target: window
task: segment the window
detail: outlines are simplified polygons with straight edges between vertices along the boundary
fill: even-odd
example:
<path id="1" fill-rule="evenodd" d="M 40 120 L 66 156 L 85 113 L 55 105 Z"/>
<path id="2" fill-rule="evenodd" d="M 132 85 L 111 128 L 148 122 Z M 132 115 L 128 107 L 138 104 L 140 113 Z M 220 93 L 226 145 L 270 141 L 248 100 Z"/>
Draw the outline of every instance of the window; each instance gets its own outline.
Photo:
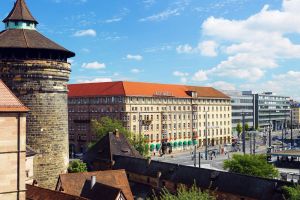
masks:
<path id="1" fill-rule="evenodd" d="M 15 22 L 15 26 L 18 26 L 18 22 Z"/>

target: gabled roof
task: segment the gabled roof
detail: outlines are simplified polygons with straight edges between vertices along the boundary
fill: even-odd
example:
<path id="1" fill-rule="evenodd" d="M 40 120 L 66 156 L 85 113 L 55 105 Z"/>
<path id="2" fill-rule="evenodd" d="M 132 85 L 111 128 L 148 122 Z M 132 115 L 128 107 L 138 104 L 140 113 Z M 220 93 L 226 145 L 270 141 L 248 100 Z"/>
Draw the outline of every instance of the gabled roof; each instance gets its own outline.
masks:
<path id="1" fill-rule="evenodd" d="M 219 91 L 211 87 L 188 86 L 186 85 L 162 84 L 156 83 L 134 82 L 120 81 L 118 82 L 92 83 L 72 84 L 68 85 L 69 93 L 69 97 L 76 97 L 111 96 L 141 96 L 146 97 L 165 96 L 181 98 L 191 98 L 190 92 L 197 92 L 198 97 L 207 98 L 218 98 L 227 99 L 231 98 Z"/>
<path id="2" fill-rule="evenodd" d="M 84 191 L 86 186 L 86 182 L 90 180 L 92 176 L 96 176 L 96 182 L 106 186 L 115 188 L 117 190 L 121 190 L 127 200 L 133 200 L 133 196 L 130 187 L 125 170 L 107 170 L 109 171 L 105 171 L 87 172 L 77 173 L 61 174 L 59 177 L 58 183 L 56 187 L 56 190 L 62 189 L 64 193 L 71 194 L 71 195 L 80 196 Z"/>
<path id="3" fill-rule="evenodd" d="M 113 155 L 121 155 L 142 158 L 142 157 L 139 153 L 129 142 L 123 134 L 119 133 L 118 136 L 114 133 L 109 133 L 106 135 L 89 150 L 88 151 L 84 156 L 83 160 L 87 163 L 89 163 L 95 161 L 106 163 L 110 163 L 113 159 Z"/>
<path id="4" fill-rule="evenodd" d="M 166 180 L 178 184 L 193 185 L 195 182 L 199 188 L 206 189 L 215 190 L 218 192 L 233 194 L 238 196 L 264 200 L 273 200 L 282 199 L 282 195 L 280 192 L 280 188 L 285 185 L 289 185 L 291 184 L 283 181 L 268 179 L 245 175 L 227 172 L 217 171 L 208 169 L 192 167 L 175 164 L 156 161 L 149 161 L 145 159 L 135 158 L 117 155 L 113 157 L 115 162 L 113 169 L 124 169 L 128 172 L 151 177 L 157 178 L 158 173 L 161 173 L 160 180 Z"/>
<path id="5" fill-rule="evenodd" d="M 72 52 L 57 44 L 41 34 L 35 30 L 21 29 L 8 29 L 1 32 L 0 33 L 0 49 L 29 49 L 50 50 L 59 51 L 66 54 L 68 57 L 72 57 L 76 55 Z"/>
<path id="6" fill-rule="evenodd" d="M 14 21 L 26 21 L 33 22 L 37 24 L 38 23 L 32 15 L 27 6 L 25 0 L 17 0 L 15 3 L 13 8 L 9 14 L 3 21 L 3 22 Z"/>
<path id="7" fill-rule="evenodd" d="M 92 189 L 91 188 L 91 182 L 90 180 L 86 180 L 86 181 L 83 188 L 81 193 L 80 196 L 83 197 L 87 198 L 91 200 L 98 200 L 102 199 L 105 200 L 118 200 L 118 198 L 120 195 L 124 196 L 121 189 L 119 188 L 113 187 L 102 183 L 96 182 Z"/>
<path id="8" fill-rule="evenodd" d="M 27 112 L 28 110 L 21 102 L 9 89 L 4 83 L 1 79 L 0 81 L 0 112 Z"/>
<path id="9" fill-rule="evenodd" d="M 76 196 L 71 195 L 60 192 L 42 188 L 26 184 L 26 200 L 89 200 L 87 199 L 82 197 Z"/>

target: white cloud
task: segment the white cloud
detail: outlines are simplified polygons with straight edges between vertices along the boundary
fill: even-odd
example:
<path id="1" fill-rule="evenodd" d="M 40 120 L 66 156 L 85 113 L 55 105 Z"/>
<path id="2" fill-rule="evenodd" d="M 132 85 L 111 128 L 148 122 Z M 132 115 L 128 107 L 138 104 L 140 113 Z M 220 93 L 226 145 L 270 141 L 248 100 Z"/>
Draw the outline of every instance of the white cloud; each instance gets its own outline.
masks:
<path id="1" fill-rule="evenodd" d="M 224 44 L 222 47 L 223 53 L 228 56 L 216 66 L 204 71 L 207 76 L 218 76 L 242 79 L 246 82 L 252 81 L 256 81 L 264 77 L 270 70 L 280 66 L 279 62 L 283 60 L 292 59 L 300 59 L 300 44 L 293 43 L 288 36 L 290 34 L 300 34 L 300 0 L 283 0 L 281 10 L 271 10 L 267 4 L 257 13 L 242 20 L 232 20 L 221 18 L 210 17 L 202 23 L 203 36 L 210 39 L 210 41 L 217 41 Z M 212 43 L 205 43 L 202 53 L 213 56 L 217 47 Z"/>
<path id="2" fill-rule="evenodd" d="M 81 50 L 86 53 L 89 53 L 91 51 L 87 48 L 82 48 Z"/>
<path id="3" fill-rule="evenodd" d="M 97 61 L 89 63 L 84 63 L 82 64 L 82 68 L 89 69 L 105 69 L 106 67 L 107 66 L 103 63 L 101 63 Z"/>
<path id="4" fill-rule="evenodd" d="M 176 49 L 177 53 L 182 54 L 187 54 L 192 53 L 194 52 L 194 48 L 188 44 L 183 44 L 185 45 L 179 45 Z"/>
<path id="5" fill-rule="evenodd" d="M 204 56 L 211 57 L 215 57 L 219 54 L 217 52 L 218 44 L 214 41 L 210 40 L 208 41 L 204 41 L 200 43 L 199 43 L 197 47 L 192 47 L 191 45 L 187 44 L 177 46 L 176 51 L 180 54 L 200 54 Z"/>
<path id="6" fill-rule="evenodd" d="M 173 75 L 179 77 L 189 76 L 189 73 L 177 71 L 175 71 L 174 70 Z"/>
<path id="7" fill-rule="evenodd" d="M 111 78 L 107 78 L 103 77 L 105 78 L 97 78 L 90 80 L 79 80 L 76 82 L 81 83 L 88 83 L 103 82 L 112 82 L 112 79 Z"/>
<path id="8" fill-rule="evenodd" d="M 143 2 L 146 7 L 150 7 L 156 3 L 156 0 L 143 0 Z"/>
<path id="9" fill-rule="evenodd" d="M 133 60 L 140 61 L 144 58 L 140 55 L 133 55 L 129 54 L 125 57 L 129 60 Z"/>
<path id="10" fill-rule="evenodd" d="M 239 54 L 230 57 L 229 56 L 227 60 L 223 61 L 218 65 L 215 67 L 211 69 L 206 71 L 207 74 L 212 75 L 216 74 L 216 75 L 220 76 L 231 77 L 241 79 L 246 79 L 250 81 L 255 81 L 263 77 L 265 73 L 266 69 L 269 69 L 277 67 L 278 65 L 273 59 L 261 57 L 249 54 Z"/>
<path id="11" fill-rule="evenodd" d="M 90 36 L 95 37 L 97 34 L 95 30 L 93 29 L 89 29 L 85 30 L 80 30 L 75 32 L 73 36 L 78 37 Z"/>
<path id="12" fill-rule="evenodd" d="M 188 82 L 189 78 L 187 77 L 189 77 L 189 73 L 185 72 L 178 71 L 174 71 L 173 74 L 173 76 L 179 77 L 180 78 L 180 82 L 184 83 Z"/>
<path id="13" fill-rule="evenodd" d="M 242 84 L 239 89 L 248 90 L 253 90 L 258 92 L 262 92 L 271 91 L 281 95 L 289 96 L 296 99 L 296 100 L 300 100 L 300 87 L 299 89 L 300 81 L 300 71 L 289 71 L 282 74 L 273 75 L 273 76 L 270 80 L 262 82 L 250 83 Z"/>
<path id="14" fill-rule="evenodd" d="M 208 80 L 207 74 L 208 73 L 202 70 L 200 70 L 196 72 L 192 78 L 192 80 L 197 81 L 199 82 Z"/>
<path id="15" fill-rule="evenodd" d="M 176 16 L 180 15 L 180 9 L 176 9 L 178 8 L 174 9 L 168 9 L 164 11 L 151 16 L 149 16 L 145 18 L 140 19 L 139 21 L 143 22 L 150 21 L 160 21 L 168 19 L 169 17 Z"/>
<path id="16" fill-rule="evenodd" d="M 120 17 L 117 17 L 113 18 L 105 20 L 105 23 L 112 23 L 121 21 L 123 19 Z"/>
<path id="17" fill-rule="evenodd" d="M 232 84 L 227 82 L 221 81 L 216 81 L 218 82 L 214 82 L 207 85 L 210 86 L 220 90 L 236 90 L 236 87 Z"/>
<path id="18" fill-rule="evenodd" d="M 214 41 L 204 41 L 201 43 L 199 43 L 198 47 L 200 51 L 203 56 L 211 57 L 215 57 L 219 54 L 217 52 L 218 44 Z"/>
<path id="19" fill-rule="evenodd" d="M 133 69 L 131 69 L 131 73 L 137 74 L 142 72 L 142 70 L 135 68 Z"/>

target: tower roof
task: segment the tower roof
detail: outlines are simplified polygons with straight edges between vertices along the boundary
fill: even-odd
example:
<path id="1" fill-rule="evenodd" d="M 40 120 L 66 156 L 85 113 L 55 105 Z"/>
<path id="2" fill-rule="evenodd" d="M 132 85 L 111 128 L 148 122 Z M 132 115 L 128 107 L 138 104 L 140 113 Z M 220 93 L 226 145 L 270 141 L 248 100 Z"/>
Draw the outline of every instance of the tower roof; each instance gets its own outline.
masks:
<path id="1" fill-rule="evenodd" d="M 37 49 L 52 50 L 62 52 L 68 56 L 68 57 L 72 57 L 76 55 L 72 52 L 57 44 L 49 39 L 38 32 L 34 30 L 18 29 L 8 29 L 10 30 L 5 30 L 1 32 L 0 33 L 0 49 Z"/>
<path id="2" fill-rule="evenodd" d="M 25 0 L 17 0 L 15 3 L 13 8 L 9 14 L 3 21 L 4 23 L 10 21 L 25 21 L 32 22 L 36 24 L 38 24 L 38 23 L 32 15 L 27 6 Z"/>

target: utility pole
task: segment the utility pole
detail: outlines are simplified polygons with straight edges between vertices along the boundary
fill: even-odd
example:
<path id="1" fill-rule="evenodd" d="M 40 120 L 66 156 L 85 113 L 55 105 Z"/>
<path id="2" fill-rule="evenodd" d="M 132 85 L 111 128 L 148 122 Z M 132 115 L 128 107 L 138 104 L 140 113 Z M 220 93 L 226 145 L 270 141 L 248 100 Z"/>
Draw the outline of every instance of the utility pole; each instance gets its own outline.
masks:
<path id="1" fill-rule="evenodd" d="M 284 147 L 283 139 L 284 141 L 284 130 L 285 122 L 283 122 L 282 129 L 282 151 Z"/>
<path id="2" fill-rule="evenodd" d="M 256 152 L 256 131 L 254 134 L 254 139 L 253 137 L 254 141 L 253 144 L 254 142 L 253 147 L 253 153 L 255 156 Z"/>
<path id="3" fill-rule="evenodd" d="M 249 133 L 250 139 L 250 156 L 252 153 L 252 133 L 251 132 Z"/>
<path id="4" fill-rule="evenodd" d="M 293 111 L 291 107 L 291 147 L 292 149 L 294 145 L 293 136 Z"/>
<path id="5" fill-rule="evenodd" d="M 269 146 L 271 149 L 271 144 L 272 146 L 271 141 L 271 132 L 272 134 L 271 125 L 272 125 L 271 122 L 271 111 L 269 107 Z"/>
<path id="6" fill-rule="evenodd" d="M 207 120 L 208 116 L 208 113 L 207 115 L 208 111 L 204 112 L 206 113 L 205 118 L 206 119 L 205 122 L 206 120 L 205 125 L 206 126 L 205 129 L 206 129 L 205 132 L 205 160 L 208 160 L 208 118 Z"/>
<path id="7" fill-rule="evenodd" d="M 194 167 L 196 167 L 197 158 L 196 145 L 194 147 L 194 151 L 193 155 L 194 159 Z"/>
<path id="8" fill-rule="evenodd" d="M 242 136 L 243 152 L 245 156 L 246 151 L 246 147 L 245 134 L 245 114 L 243 111 L 242 116 L 242 123 L 243 129 L 242 127 L 243 131 Z"/>
<path id="9" fill-rule="evenodd" d="M 201 152 L 199 152 L 199 168 L 201 168 Z"/>

